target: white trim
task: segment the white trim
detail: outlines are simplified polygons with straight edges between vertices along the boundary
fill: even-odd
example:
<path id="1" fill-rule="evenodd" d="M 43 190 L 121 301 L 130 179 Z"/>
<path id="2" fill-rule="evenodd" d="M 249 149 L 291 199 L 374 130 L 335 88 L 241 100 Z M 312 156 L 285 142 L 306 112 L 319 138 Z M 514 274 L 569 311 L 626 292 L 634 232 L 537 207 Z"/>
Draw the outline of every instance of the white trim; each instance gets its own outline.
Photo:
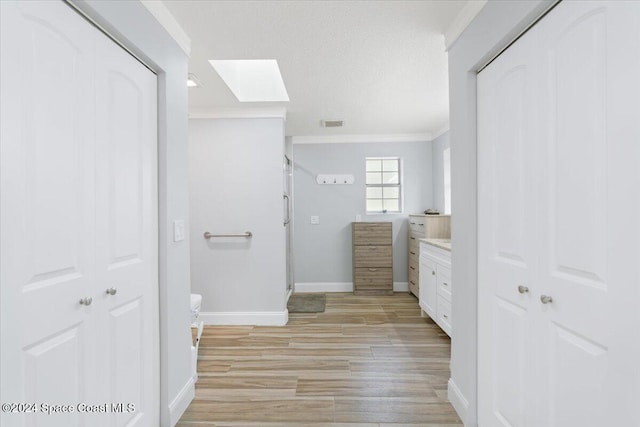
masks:
<path id="1" fill-rule="evenodd" d="M 195 396 L 195 385 L 193 377 L 190 377 L 181 390 L 171 402 L 169 406 L 169 411 L 170 425 L 175 425 L 180 419 Z"/>
<path id="2" fill-rule="evenodd" d="M 409 292 L 408 282 L 394 282 L 393 284 L 393 288 L 394 292 Z"/>
<path id="3" fill-rule="evenodd" d="M 468 415 L 469 409 L 469 405 L 468 401 L 457 386 L 451 377 L 448 382 L 448 398 L 452 406 L 453 406 L 464 425 L 468 425 L 467 424 L 466 420 Z"/>
<path id="4" fill-rule="evenodd" d="M 353 292 L 353 286 L 352 282 L 308 282 L 304 283 L 295 283 L 295 292 L 298 293 L 337 292 Z M 409 292 L 408 282 L 394 282 L 393 287 L 394 292 Z"/>
<path id="5" fill-rule="evenodd" d="M 189 116 L 190 119 L 219 119 L 242 118 L 280 118 L 286 121 L 286 108 L 282 107 L 250 107 L 246 108 L 238 107 L 231 107 L 227 108 L 197 109 L 190 111 Z"/>
<path id="6" fill-rule="evenodd" d="M 434 139 L 432 133 L 420 133 L 416 134 L 391 134 L 369 135 L 319 135 L 297 136 L 291 136 L 292 144 L 315 144 L 338 143 L 378 143 L 401 142 L 428 142 Z"/>
<path id="7" fill-rule="evenodd" d="M 445 40 L 445 49 L 448 51 L 458 39 L 459 37 L 488 2 L 488 0 L 469 0 L 455 18 L 444 34 Z"/>
<path id="8" fill-rule="evenodd" d="M 288 310 L 278 312 L 200 312 L 199 319 L 203 321 L 205 325 L 242 325 L 265 326 L 283 326 L 287 324 L 288 320 Z"/>
<path id="9" fill-rule="evenodd" d="M 446 125 L 436 132 L 433 133 L 433 140 L 434 140 L 446 133 L 450 130 L 450 127 L 448 122 Z"/>
<path id="10" fill-rule="evenodd" d="M 306 282 L 302 283 L 295 283 L 294 290 L 295 288 L 295 293 L 304 293 L 327 292 L 353 292 L 353 286 L 352 282 Z"/>
<path id="11" fill-rule="evenodd" d="M 154 17 L 160 24 L 176 42 L 185 53 L 190 57 L 191 43 L 191 39 L 163 3 L 162 1 L 154 0 L 140 0 L 140 2 Z"/>

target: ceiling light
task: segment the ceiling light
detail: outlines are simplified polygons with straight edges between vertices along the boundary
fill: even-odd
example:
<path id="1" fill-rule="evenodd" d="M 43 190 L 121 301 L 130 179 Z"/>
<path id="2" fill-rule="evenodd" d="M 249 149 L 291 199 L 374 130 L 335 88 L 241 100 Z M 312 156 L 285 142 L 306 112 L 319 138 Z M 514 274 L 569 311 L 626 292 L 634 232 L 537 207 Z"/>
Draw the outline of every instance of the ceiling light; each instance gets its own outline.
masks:
<path id="1" fill-rule="evenodd" d="M 275 102 L 290 101 L 276 60 L 210 60 L 209 62 L 216 71 L 231 90 L 240 102 Z"/>
<path id="2" fill-rule="evenodd" d="M 189 73 L 188 76 L 187 83 L 187 87 L 198 87 L 202 86 L 202 85 L 198 78 L 193 74 Z"/>
<path id="3" fill-rule="evenodd" d="M 342 120 L 321 120 L 320 123 L 321 123 L 321 127 L 341 127 L 344 125 L 344 121 Z"/>

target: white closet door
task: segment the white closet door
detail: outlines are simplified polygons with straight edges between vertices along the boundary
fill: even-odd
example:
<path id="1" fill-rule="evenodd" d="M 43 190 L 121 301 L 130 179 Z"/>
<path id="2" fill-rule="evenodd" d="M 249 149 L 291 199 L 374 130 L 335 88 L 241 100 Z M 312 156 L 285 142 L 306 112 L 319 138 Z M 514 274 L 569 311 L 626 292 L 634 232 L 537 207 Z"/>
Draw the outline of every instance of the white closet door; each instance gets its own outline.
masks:
<path id="1" fill-rule="evenodd" d="M 640 82 L 640 4 L 636 2 L 562 2 L 539 26 L 544 67 L 541 74 L 543 99 L 539 127 L 545 131 L 540 142 L 539 180 L 541 229 L 538 250 L 540 254 L 539 293 L 553 297 L 551 304 L 537 303 L 543 313 L 540 346 L 544 350 L 540 357 L 542 365 L 540 393 L 546 397 L 537 425 L 556 427 L 578 426 L 587 427 L 640 425 L 637 408 L 640 397 L 640 367 L 638 305 L 640 301 L 640 252 L 639 247 L 640 225 Z"/>
<path id="2" fill-rule="evenodd" d="M 640 396 L 640 352 L 638 303 L 640 298 L 640 138 L 640 2 L 563 2 L 478 76 L 479 267 L 479 426 L 508 426 L 585 427 L 640 425 L 637 403 Z M 516 294 L 518 285 L 528 286 L 529 293 Z"/>
<path id="3" fill-rule="evenodd" d="M 0 425 L 53 426 L 158 426 L 158 357 L 157 294 L 156 77 L 61 1 L 1 2 L 1 56 L 0 224 L 2 229 L 0 258 L 2 403 L 36 403 L 37 413 L 1 413 Z M 72 412 L 47 415 L 40 404 L 70 405 Z M 77 405 L 108 405 L 103 413 L 83 413 Z M 114 411 L 110 404 L 124 403 L 123 412 Z M 107 293 L 106 289 L 116 288 L 115 296 Z"/>
<path id="4" fill-rule="evenodd" d="M 483 426 L 535 427 L 528 420 L 535 394 L 532 388 L 534 377 L 532 366 L 535 362 L 534 351 L 536 344 L 533 339 L 535 316 L 535 281 L 536 261 L 535 246 L 537 227 L 534 161 L 537 149 L 537 129 L 534 124 L 537 113 L 535 79 L 538 71 L 530 55 L 536 44 L 535 34 L 528 33 L 515 46 L 505 52 L 478 76 L 478 207 L 479 239 L 478 243 L 479 319 L 478 355 L 479 359 L 479 424 Z"/>
<path id="5" fill-rule="evenodd" d="M 135 411 L 110 412 L 110 426 L 158 426 L 158 371 L 158 330 L 157 195 L 156 76 L 138 61 L 106 37 L 100 34 L 96 39 L 96 156 L 98 160 L 96 171 L 96 206 L 97 242 L 96 249 L 97 293 L 106 305 L 100 334 L 110 361 L 103 368 L 106 401 L 135 405 Z"/>
<path id="6" fill-rule="evenodd" d="M 81 298 L 92 296 L 95 281 L 94 254 L 94 116 L 93 29 L 61 2 L 4 2 L 0 3 L 2 20 L 0 37 L 2 57 L 1 88 L 1 240 L 1 328 L 2 402 L 72 403 L 97 400 L 96 371 L 87 367 L 95 365 L 98 354 L 95 342 L 96 318 L 91 315 L 97 307 L 78 304 Z M 90 424 L 84 415 L 75 412 L 68 414 L 2 414 L 2 425 L 23 425 L 21 419 L 28 419 L 32 426 L 84 426 Z"/>

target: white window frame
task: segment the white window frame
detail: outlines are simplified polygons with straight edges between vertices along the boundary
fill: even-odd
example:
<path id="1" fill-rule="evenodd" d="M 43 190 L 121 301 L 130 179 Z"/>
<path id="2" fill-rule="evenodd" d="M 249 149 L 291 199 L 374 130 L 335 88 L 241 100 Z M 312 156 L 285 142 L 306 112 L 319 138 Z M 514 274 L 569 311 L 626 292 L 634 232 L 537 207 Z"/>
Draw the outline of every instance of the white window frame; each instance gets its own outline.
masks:
<path id="1" fill-rule="evenodd" d="M 402 176 L 403 168 L 402 159 L 399 157 L 392 157 L 373 156 L 365 158 L 365 210 L 367 215 L 386 214 L 403 214 L 403 174 Z M 367 184 L 367 175 L 366 162 L 370 160 L 396 160 L 398 164 L 398 184 Z M 367 202 L 369 199 L 367 196 L 367 188 L 384 188 L 389 187 L 398 188 L 398 211 L 386 211 L 388 210 L 372 211 L 368 210 L 367 206 Z M 384 205 L 385 197 L 380 198 L 374 198 L 377 200 L 382 200 Z M 382 174 L 383 171 L 379 172 Z"/>

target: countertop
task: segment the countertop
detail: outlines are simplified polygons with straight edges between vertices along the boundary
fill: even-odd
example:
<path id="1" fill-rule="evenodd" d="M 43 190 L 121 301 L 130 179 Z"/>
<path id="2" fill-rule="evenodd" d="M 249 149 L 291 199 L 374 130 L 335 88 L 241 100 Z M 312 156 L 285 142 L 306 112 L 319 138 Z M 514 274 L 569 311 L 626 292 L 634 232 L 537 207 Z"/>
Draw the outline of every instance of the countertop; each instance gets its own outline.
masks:
<path id="1" fill-rule="evenodd" d="M 449 239 L 435 238 L 421 238 L 423 239 L 418 239 L 422 242 L 424 242 L 431 245 L 448 251 L 451 251 L 451 240 Z"/>

